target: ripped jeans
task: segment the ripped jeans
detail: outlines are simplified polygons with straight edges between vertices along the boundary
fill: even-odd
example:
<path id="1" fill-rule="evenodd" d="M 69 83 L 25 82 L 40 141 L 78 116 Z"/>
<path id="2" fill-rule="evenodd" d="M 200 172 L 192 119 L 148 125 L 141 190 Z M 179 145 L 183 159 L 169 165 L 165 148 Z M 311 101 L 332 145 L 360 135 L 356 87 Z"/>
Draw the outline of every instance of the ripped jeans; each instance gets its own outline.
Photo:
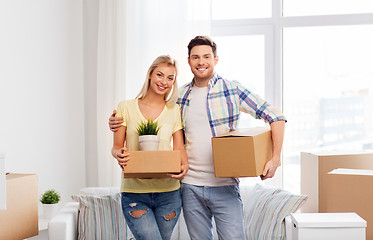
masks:
<path id="1" fill-rule="evenodd" d="M 137 240 L 169 240 L 180 215 L 181 209 L 181 198 L 180 189 L 169 192 L 147 193 L 134 193 L 122 192 L 122 196 L 121 200 L 123 213 L 126 221 L 131 231 Z"/>

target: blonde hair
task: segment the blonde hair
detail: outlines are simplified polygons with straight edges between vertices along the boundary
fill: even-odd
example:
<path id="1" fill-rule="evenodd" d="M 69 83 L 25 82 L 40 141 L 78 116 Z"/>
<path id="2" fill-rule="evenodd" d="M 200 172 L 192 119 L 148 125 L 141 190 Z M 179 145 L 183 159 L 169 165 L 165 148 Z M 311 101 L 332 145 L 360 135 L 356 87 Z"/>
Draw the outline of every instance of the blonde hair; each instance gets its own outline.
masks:
<path id="1" fill-rule="evenodd" d="M 145 81 L 139 94 L 138 94 L 136 98 L 140 99 L 145 97 L 149 89 L 150 85 L 150 77 L 152 74 L 155 68 L 162 64 L 167 64 L 168 68 L 169 67 L 171 66 L 175 68 L 175 73 L 173 85 L 172 89 L 166 94 L 165 93 L 164 99 L 167 105 L 168 104 L 175 104 L 178 97 L 177 76 L 177 69 L 176 60 L 172 59 L 169 55 L 161 55 L 155 59 L 149 68 L 146 77 Z"/>

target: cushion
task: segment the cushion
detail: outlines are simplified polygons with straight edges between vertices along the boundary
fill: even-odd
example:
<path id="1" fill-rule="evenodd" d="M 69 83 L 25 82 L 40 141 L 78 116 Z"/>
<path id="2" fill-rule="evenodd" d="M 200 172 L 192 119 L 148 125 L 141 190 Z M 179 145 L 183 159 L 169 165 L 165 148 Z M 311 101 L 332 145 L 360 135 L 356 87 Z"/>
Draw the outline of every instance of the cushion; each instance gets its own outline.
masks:
<path id="1" fill-rule="evenodd" d="M 127 239 L 127 235 L 132 235 L 126 225 L 121 206 L 121 193 L 115 193 L 117 194 L 98 196 L 100 195 L 73 195 L 72 199 L 79 202 L 78 229 L 78 239 L 96 240 L 103 239 L 111 239 L 115 240 L 120 239 L 120 240 Z"/>
<path id="2" fill-rule="evenodd" d="M 258 184 L 256 184 L 253 189 L 251 196 L 244 204 L 244 215 L 246 239 L 266 240 L 271 239 L 281 240 L 286 238 L 284 221 L 285 217 L 298 210 L 305 202 L 309 197 L 305 195 L 294 195 L 287 191 L 277 188 L 265 186 Z"/>
<path id="3" fill-rule="evenodd" d="M 107 195 L 113 195 L 120 192 L 120 187 L 85 187 L 87 188 L 82 188 L 79 192 L 80 195 L 91 195 L 89 196 L 96 195 L 94 196 L 98 195 L 102 196 Z"/>

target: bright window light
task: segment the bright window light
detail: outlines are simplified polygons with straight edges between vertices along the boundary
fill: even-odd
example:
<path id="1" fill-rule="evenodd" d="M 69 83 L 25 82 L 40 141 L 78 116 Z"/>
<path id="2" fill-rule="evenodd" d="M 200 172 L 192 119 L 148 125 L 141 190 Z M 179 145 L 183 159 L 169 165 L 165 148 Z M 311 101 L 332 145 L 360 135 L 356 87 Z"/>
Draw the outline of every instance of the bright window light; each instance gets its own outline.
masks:
<path id="1" fill-rule="evenodd" d="M 272 0 L 229 0 L 231 1 L 223 0 L 212 0 L 212 20 L 234 19 L 255 18 L 266 18 L 271 17 L 272 8 L 271 10 Z"/>
<path id="2" fill-rule="evenodd" d="M 337 152 L 356 151 L 365 151 L 373 149 L 373 100 L 373 72 L 372 68 L 373 58 L 373 26 L 366 26 L 343 26 L 296 28 L 285 29 L 283 35 L 284 43 L 283 58 L 284 112 L 289 122 L 286 127 L 284 150 L 284 187 L 290 191 L 299 193 L 300 187 L 300 151 L 333 151 Z"/>
<path id="3" fill-rule="evenodd" d="M 348 14 L 367 13 L 373 13 L 373 0 L 311 0 L 284 0 L 283 3 L 284 16 L 298 16 L 321 15 Z"/>

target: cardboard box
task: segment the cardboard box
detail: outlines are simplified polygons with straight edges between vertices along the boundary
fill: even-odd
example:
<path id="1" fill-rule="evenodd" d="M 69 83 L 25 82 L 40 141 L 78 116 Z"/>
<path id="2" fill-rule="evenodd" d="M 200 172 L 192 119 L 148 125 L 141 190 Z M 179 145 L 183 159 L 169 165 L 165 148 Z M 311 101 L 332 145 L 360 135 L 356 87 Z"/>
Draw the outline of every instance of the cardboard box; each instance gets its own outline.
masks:
<path id="1" fill-rule="evenodd" d="M 327 180 L 327 174 L 334 169 L 339 168 L 362 169 L 373 169 L 373 153 L 338 154 L 331 154 L 309 153 L 301 152 L 301 194 L 308 195 L 309 198 L 305 204 L 301 207 L 301 212 L 307 212 L 311 213 L 320 212 L 326 212 L 326 200 L 327 192 L 326 188 Z"/>
<path id="2" fill-rule="evenodd" d="M 7 209 L 0 211 L 0 239 L 15 240 L 23 239 L 38 235 L 38 186 L 37 175 L 33 174 L 9 174 L 6 176 L 7 202 Z"/>
<path id="3" fill-rule="evenodd" d="M 130 160 L 124 168 L 124 178 L 153 178 L 168 177 L 167 173 L 181 173 L 181 155 L 180 151 L 130 151 Z"/>
<path id="4" fill-rule="evenodd" d="M 337 169 L 330 172 L 327 176 L 327 182 L 326 211 L 331 213 L 338 212 L 355 212 L 365 220 L 367 221 L 368 225 L 367 230 L 366 228 L 367 239 L 373 239 L 373 206 L 372 202 L 373 196 L 373 170 Z"/>
<path id="5" fill-rule="evenodd" d="M 272 139 L 271 132 L 268 128 L 258 127 L 259 128 L 241 129 L 219 136 L 212 138 L 212 145 L 215 173 L 215 177 L 253 177 L 260 176 L 264 169 L 266 163 L 272 156 Z"/>
<path id="6" fill-rule="evenodd" d="M 365 240 L 366 227 L 367 225 L 366 221 L 359 216 L 358 214 L 354 213 L 291 213 L 292 223 L 292 227 L 290 239 L 295 240 L 328 240 L 332 239 L 345 240 Z"/>

